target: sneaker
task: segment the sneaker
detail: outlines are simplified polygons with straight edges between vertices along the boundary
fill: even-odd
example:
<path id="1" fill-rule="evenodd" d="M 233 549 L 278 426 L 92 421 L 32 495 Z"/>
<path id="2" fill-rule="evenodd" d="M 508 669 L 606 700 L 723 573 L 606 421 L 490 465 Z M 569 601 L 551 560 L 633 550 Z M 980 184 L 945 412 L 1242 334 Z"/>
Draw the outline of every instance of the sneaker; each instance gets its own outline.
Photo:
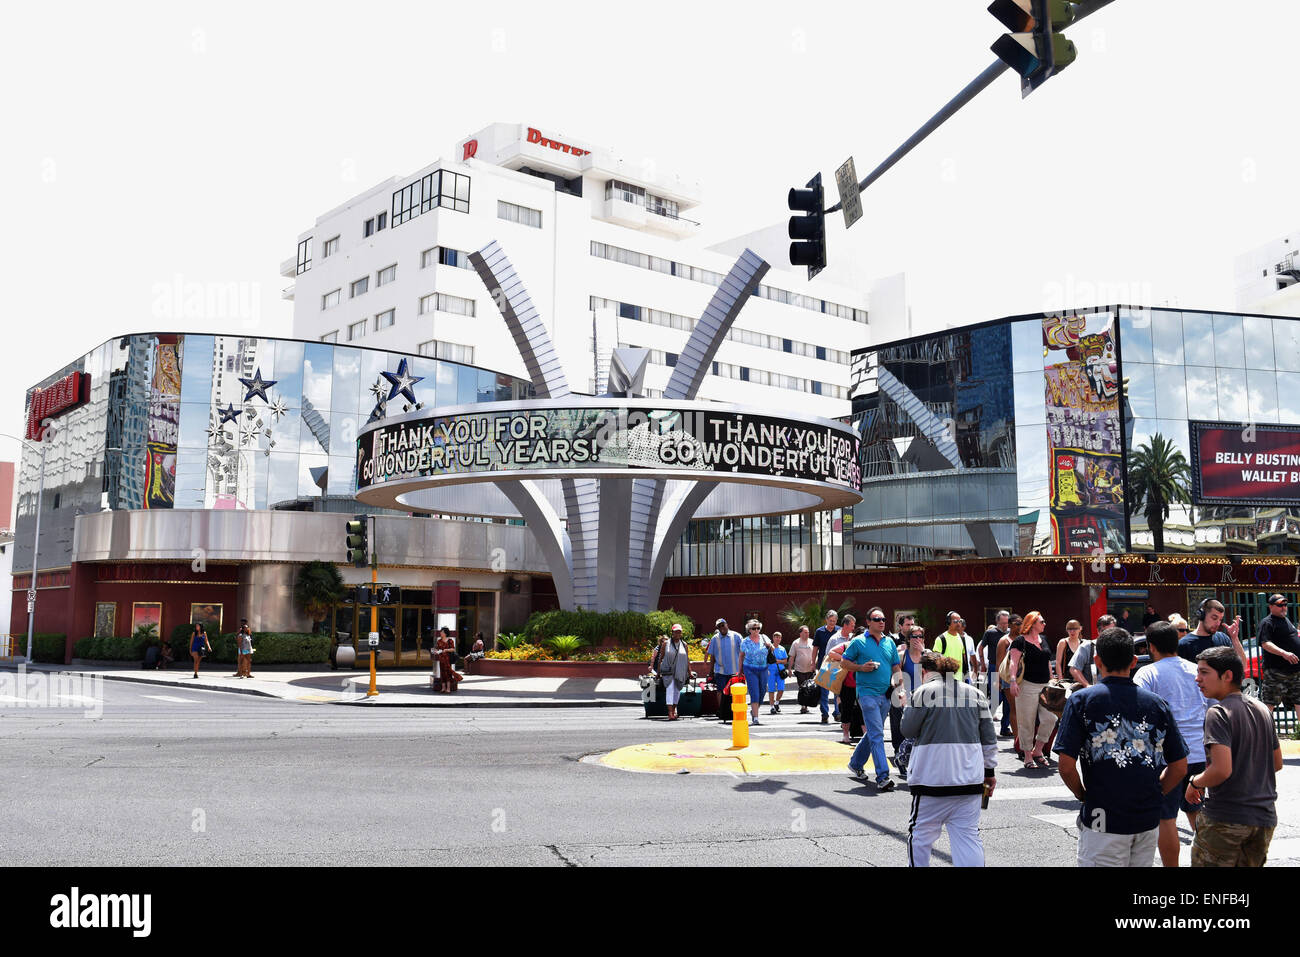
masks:
<path id="1" fill-rule="evenodd" d="M 778 704 L 773 707 L 773 713 L 777 714 L 781 714 L 781 708 L 779 704 Z"/>
<path id="2" fill-rule="evenodd" d="M 760 726 L 761 723 L 756 716 L 750 722 L 751 726 Z"/>
<path id="3" fill-rule="evenodd" d="M 823 725 L 828 724 L 829 719 L 826 714 L 822 714 L 821 718 L 821 722 Z"/>
<path id="4" fill-rule="evenodd" d="M 865 769 L 856 769 L 850 764 L 846 766 L 848 770 L 857 780 L 865 780 L 866 776 Z"/>
<path id="5" fill-rule="evenodd" d="M 877 783 L 877 792 L 882 793 L 889 792 L 895 790 L 896 785 L 893 779 L 887 778 Z"/>
<path id="6" fill-rule="evenodd" d="M 778 713 L 780 709 L 774 705 L 770 707 L 769 712 L 770 715 L 774 715 Z"/>

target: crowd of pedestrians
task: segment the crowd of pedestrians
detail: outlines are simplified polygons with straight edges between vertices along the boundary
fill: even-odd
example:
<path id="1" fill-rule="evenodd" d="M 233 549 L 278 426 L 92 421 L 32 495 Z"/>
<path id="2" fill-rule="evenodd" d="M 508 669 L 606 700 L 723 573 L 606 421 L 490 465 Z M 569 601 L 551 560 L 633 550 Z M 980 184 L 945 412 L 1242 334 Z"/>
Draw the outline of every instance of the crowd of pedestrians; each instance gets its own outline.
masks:
<path id="1" fill-rule="evenodd" d="M 1276 822 L 1276 773 L 1283 766 L 1271 708 L 1300 705 L 1300 633 L 1288 617 L 1286 596 L 1274 594 L 1258 632 L 1260 701 L 1241 695 L 1249 661 L 1240 636 L 1241 617 L 1227 624 L 1224 604 L 1209 598 L 1193 611 L 1194 625 L 1176 613 L 1162 619 L 1149 605 L 1141 624 L 1147 658 L 1140 660 L 1133 633 L 1109 613 L 1096 618 L 1090 638 L 1081 620 L 1069 619 L 1061 635 L 1036 609 L 1022 616 L 999 610 L 977 642 L 968 634 L 960 612 L 948 612 L 945 629 L 928 638 L 911 613 L 898 616 L 893 633 L 883 608 L 871 607 L 860 626 L 854 615 L 830 610 L 816 631 L 802 625 L 787 650 L 779 632 L 768 639 L 759 620 L 748 621 L 741 636 L 720 619 L 705 646 L 715 685 L 722 689 L 737 675 L 748 687 L 752 723 L 759 724 L 759 706 L 767 695 L 770 714 L 778 714 L 788 676 L 806 693 L 816 679 L 820 694 L 803 696 L 799 714 L 808 714 L 815 699 L 822 724 L 839 723 L 842 743 L 854 745 L 847 769 L 883 795 L 905 780 L 913 801 L 907 844 L 910 865 L 926 866 L 936 836 L 947 827 L 954 864 L 977 867 L 985 862 L 978 829 L 980 802 L 993 793 L 1000 737 L 1028 774 L 1052 773 L 1054 753 L 1061 781 L 1080 801 L 1077 860 L 1080 866 L 1178 865 L 1181 846 L 1177 820 L 1181 811 L 1192 833 L 1192 866 L 1262 866 Z M 886 719 L 893 756 L 885 754 Z M 834 683 L 822 679 L 842 671 Z"/>

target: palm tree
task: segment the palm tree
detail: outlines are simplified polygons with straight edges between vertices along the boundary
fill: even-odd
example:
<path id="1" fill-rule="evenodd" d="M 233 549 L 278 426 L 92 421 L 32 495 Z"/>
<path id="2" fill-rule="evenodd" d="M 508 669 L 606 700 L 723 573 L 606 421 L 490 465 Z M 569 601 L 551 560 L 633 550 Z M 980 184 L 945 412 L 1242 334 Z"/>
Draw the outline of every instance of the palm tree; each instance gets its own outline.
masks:
<path id="1" fill-rule="evenodd" d="M 798 628 L 806 625 L 812 633 L 823 624 L 829 611 L 835 610 L 840 618 L 853 610 L 852 601 L 847 599 L 837 608 L 827 602 L 827 593 L 823 592 L 819 598 L 811 598 L 804 602 L 793 602 L 780 612 L 780 618 L 797 632 Z"/>
<path id="2" fill-rule="evenodd" d="M 311 619 L 314 633 L 319 631 L 320 623 L 325 620 L 332 606 L 343 599 L 345 591 L 341 574 L 333 563 L 312 560 L 301 567 L 294 586 L 294 601 L 297 608 Z"/>
<path id="3" fill-rule="evenodd" d="M 1148 442 L 1141 445 L 1131 454 L 1127 477 L 1130 499 L 1125 505 L 1130 514 L 1141 506 L 1153 537 L 1153 550 L 1158 553 L 1164 551 L 1164 522 L 1169 517 L 1171 503 L 1189 504 L 1190 467 L 1182 452 L 1175 447 L 1172 441 L 1157 432 Z"/>

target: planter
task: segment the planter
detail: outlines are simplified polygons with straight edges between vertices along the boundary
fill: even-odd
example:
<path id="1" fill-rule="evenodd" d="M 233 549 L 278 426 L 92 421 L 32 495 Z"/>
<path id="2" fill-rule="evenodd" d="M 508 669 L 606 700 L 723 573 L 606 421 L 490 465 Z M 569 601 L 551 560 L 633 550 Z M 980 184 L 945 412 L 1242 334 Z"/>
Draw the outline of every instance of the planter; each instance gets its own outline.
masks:
<path id="1" fill-rule="evenodd" d="M 538 661 L 518 661 L 484 658 L 475 663 L 473 674 L 478 675 L 508 677 L 544 677 L 567 678 L 621 678 L 634 679 L 649 672 L 649 663 L 626 662 Z M 710 667 L 704 662 L 691 662 L 691 670 L 702 679 L 708 675 Z"/>

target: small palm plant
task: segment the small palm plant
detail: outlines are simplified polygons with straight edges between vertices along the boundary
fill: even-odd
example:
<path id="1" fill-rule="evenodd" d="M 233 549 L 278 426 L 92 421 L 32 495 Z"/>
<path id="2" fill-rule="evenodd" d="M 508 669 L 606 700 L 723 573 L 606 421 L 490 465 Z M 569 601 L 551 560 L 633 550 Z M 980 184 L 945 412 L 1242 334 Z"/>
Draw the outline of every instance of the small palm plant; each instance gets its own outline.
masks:
<path id="1" fill-rule="evenodd" d="M 158 642 L 158 626 L 154 623 L 146 623 L 136 627 L 133 633 L 133 638 L 137 641 L 145 641 L 149 646 Z"/>
<path id="2" fill-rule="evenodd" d="M 823 623 L 829 611 L 836 611 L 840 619 L 852 610 L 851 600 L 845 600 L 838 608 L 828 603 L 827 595 L 824 591 L 819 598 L 811 598 L 804 602 L 793 602 L 780 612 L 781 619 L 797 631 L 799 627 L 806 625 L 811 632 L 815 632 Z"/>
<path id="3" fill-rule="evenodd" d="M 506 633 L 498 636 L 497 641 L 498 646 L 510 652 L 511 659 L 513 659 L 513 652 L 517 647 L 526 642 L 527 636 L 522 633 Z"/>
<path id="4" fill-rule="evenodd" d="M 568 657 L 582 647 L 588 643 L 578 636 L 570 635 L 563 635 L 550 638 L 545 641 L 559 656 L 561 660 L 568 660 Z"/>

